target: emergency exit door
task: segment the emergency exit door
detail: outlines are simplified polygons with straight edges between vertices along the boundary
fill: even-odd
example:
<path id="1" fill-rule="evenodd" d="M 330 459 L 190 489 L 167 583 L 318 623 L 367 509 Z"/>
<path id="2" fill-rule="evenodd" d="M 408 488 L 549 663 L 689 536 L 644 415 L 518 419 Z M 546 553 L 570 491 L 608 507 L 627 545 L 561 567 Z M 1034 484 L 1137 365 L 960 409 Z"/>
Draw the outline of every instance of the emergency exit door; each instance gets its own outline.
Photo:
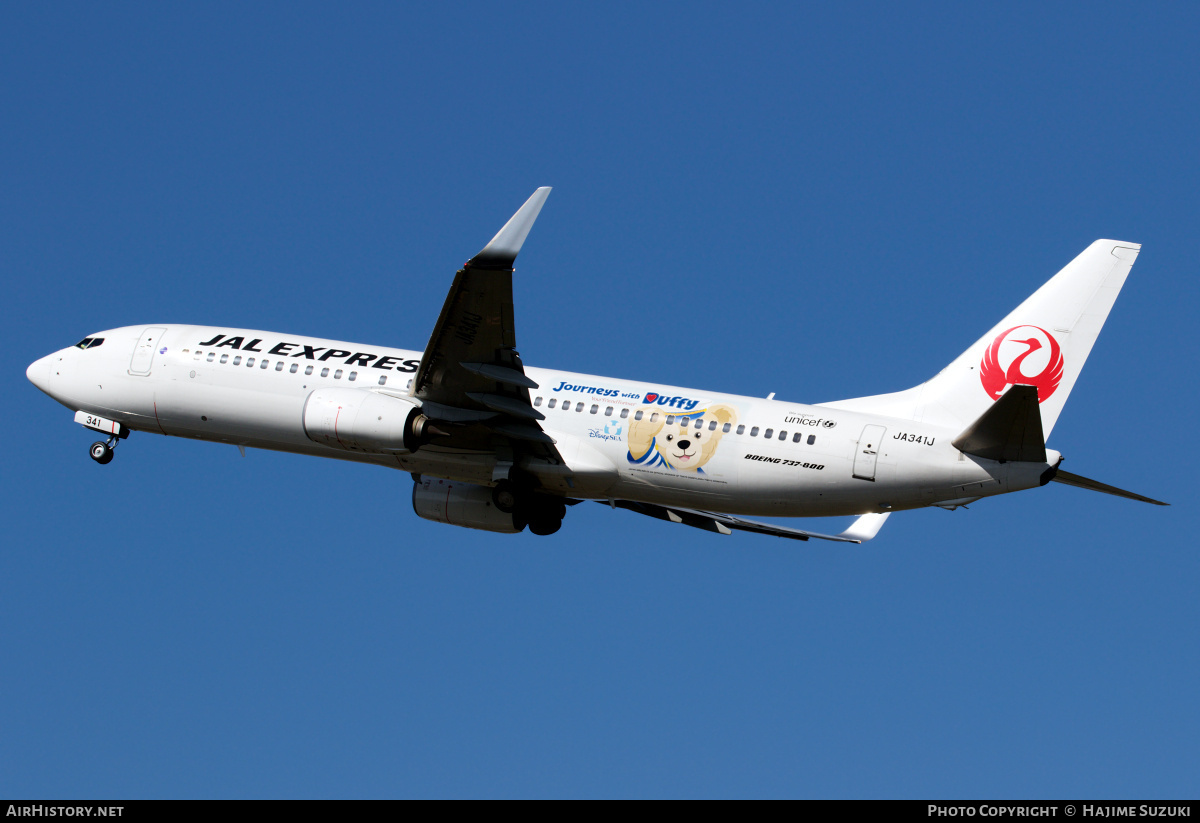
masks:
<path id="1" fill-rule="evenodd" d="M 858 442 L 853 468 L 853 477 L 870 481 L 875 481 L 876 464 L 883 438 L 887 428 L 880 425 L 866 425 Z"/>

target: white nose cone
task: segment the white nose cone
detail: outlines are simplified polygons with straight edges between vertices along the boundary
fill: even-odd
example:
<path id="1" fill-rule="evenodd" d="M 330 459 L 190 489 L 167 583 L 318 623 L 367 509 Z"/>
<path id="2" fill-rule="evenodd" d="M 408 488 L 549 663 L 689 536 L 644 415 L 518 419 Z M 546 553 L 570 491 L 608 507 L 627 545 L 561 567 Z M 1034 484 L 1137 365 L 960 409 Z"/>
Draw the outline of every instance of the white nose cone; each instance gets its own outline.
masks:
<path id="1" fill-rule="evenodd" d="M 48 394 L 50 366 L 50 357 L 47 356 L 33 362 L 27 369 L 26 375 L 29 380 L 40 390 Z"/>

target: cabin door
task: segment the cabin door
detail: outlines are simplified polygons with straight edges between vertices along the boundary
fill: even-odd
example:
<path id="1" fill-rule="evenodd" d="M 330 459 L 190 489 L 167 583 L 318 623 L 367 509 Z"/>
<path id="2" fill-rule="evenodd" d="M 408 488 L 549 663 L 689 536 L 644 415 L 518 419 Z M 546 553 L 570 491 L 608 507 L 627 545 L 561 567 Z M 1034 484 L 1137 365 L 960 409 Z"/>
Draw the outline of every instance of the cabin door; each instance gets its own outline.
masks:
<path id="1" fill-rule="evenodd" d="M 156 349 L 160 347 L 162 337 L 166 332 L 166 328 L 152 327 L 145 330 L 141 336 L 134 351 L 128 371 L 130 375 L 145 376 L 150 374 L 153 357 Z"/>

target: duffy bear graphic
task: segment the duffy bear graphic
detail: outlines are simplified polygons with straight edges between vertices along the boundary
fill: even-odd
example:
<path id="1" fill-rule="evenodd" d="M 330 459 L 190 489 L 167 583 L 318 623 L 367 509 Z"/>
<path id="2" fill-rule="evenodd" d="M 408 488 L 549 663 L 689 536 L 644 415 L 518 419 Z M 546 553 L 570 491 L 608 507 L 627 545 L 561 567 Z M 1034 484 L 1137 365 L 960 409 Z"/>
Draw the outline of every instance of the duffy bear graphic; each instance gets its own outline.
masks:
<path id="1" fill-rule="evenodd" d="M 627 461 L 634 465 L 703 473 L 702 467 L 710 460 L 726 430 L 736 424 L 737 412 L 732 406 L 715 405 L 704 409 L 675 414 L 671 426 L 666 424 L 667 414 L 660 412 L 646 412 L 641 420 L 635 420 L 629 425 Z"/>

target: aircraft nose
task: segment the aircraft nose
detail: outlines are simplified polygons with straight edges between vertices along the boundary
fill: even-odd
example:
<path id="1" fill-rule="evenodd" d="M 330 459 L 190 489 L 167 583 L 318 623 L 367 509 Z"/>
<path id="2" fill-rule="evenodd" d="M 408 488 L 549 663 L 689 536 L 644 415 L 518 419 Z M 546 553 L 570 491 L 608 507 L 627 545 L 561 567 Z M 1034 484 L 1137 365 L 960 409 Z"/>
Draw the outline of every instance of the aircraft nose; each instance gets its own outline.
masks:
<path id="1" fill-rule="evenodd" d="M 50 366 L 50 356 L 38 359 L 29 365 L 26 372 L 27 377 L 39 390 L 48 393 Z"/>

